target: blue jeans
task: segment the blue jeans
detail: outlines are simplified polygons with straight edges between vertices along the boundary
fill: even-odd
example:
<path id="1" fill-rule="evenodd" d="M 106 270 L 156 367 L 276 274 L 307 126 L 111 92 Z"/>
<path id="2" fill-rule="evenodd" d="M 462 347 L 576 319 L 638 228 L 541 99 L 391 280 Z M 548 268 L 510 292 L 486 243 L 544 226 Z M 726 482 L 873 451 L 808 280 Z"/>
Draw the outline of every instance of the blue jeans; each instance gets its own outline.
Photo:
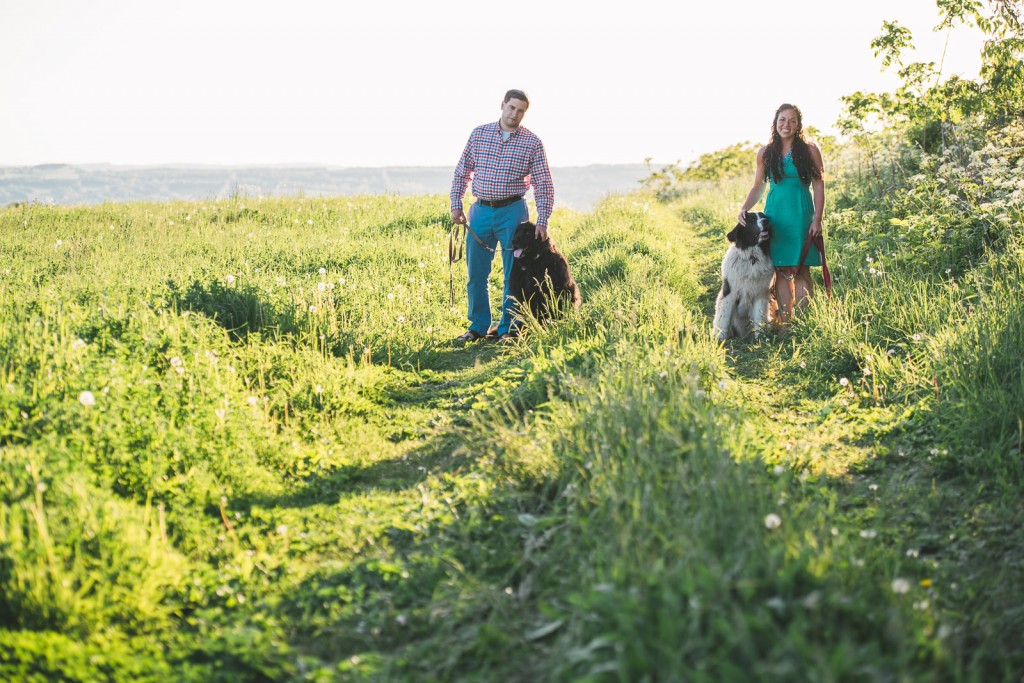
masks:
<path id="1" fill-rule="evenodd" d="M 511 243 L 516 227 L 522 222 L 529 220 L 529 209 L 524 199 L 501 208 L 492 208 L 475 203 L 470 207 L 467 218 L 471 229 L 488 247 L 493 248 L 500 243 L 504 277 L 502 313 L 497 329 L 498 336 L 509 332 L 512 323 L 512 309 L 508 288 L 509 279 L 514 260 Z M 492 320 L 487 284 L 495 253 L 482 247 L 467 230 L 466 239 L 466 255 L 468 270 L 468 281 L 467 285 L 469 329 L 481 335 L 486 335 Z"/>

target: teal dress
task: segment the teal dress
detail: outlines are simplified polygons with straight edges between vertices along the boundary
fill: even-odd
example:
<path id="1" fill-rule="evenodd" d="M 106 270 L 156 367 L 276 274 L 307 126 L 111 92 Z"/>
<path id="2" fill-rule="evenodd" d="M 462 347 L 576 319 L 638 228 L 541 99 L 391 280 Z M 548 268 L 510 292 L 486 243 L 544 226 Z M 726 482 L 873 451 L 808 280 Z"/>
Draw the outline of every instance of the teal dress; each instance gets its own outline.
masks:
<path id="1" fill-rule="evenodd" d="M 770 242 L 770 251 L 774 266 L 797 266 L 808 235 L 809 228 L 814 216 L 814 207 L 809 186 L 802 183 L 790 152 L 784 159 L 782 167 L 783 174 L 777 184 L 769 173 L 769 190 L 766 200 L 764 212 L 770 219 L 773 233 Z M 821 266 L 818 250 L 811 248 L 804 263 L 809 266 Z"/>

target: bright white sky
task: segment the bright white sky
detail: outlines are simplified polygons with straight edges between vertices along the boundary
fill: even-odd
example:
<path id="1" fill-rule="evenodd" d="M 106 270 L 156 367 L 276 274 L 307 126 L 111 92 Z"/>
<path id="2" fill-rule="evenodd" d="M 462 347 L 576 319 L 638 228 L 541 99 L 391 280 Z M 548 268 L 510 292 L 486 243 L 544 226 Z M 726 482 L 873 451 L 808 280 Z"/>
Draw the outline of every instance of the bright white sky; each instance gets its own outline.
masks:
<path id="1" fill-rule="evenodd" d="M 497 119 L 503 91 L 514 86 L 527 91 L 533 104 L 523 123 L 544 140 L 551 165 L 692 161 L 700 154 L 742 141 L 765 142 L 775 107 L 786 100 L 802 107 L 805 123 L 830 132 L 840 110 L 840 96 L 859 90 L 892 90 L 897 77 L 883 72 L 869 45 L 885 20 L 896 20 L 913 31 L 917 59 L 940 62 L 946 34 L 932 32 L 939 15 L 932 0 L 787 0 L 783 2 L 743 0 L 637 0 L 602 2 L 591 0 L 434 0 L 1 0 L 0 15 L 0 165 L 55 163 L 327 164 L 335 166 L 454 165 L 473 126 Z M 977 77 L 981 38 L 977 31 L 959 28 L 950 35 L 943 73 Z"/>

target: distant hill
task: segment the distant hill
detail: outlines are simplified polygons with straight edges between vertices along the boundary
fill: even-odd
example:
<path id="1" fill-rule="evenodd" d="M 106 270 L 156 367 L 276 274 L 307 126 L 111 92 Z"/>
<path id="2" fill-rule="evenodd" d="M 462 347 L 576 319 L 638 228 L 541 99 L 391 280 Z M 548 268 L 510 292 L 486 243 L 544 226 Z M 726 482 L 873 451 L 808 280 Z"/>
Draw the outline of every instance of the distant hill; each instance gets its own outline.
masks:
<path id="1" fill-rule="evenodd" d="M 95 204 L 105 202 L 195 200 L 222 198 L 234 195 L 253 196 L 312 196 L 376 194 L 392 193 L 406 195 L 449 194 L 453 167 L 403 167 L 353 168 L 298 166 L 143 166 L 45 164 L 36 166 L 0 167 L 0 207 L 19 201 L 66 205 Z M 643 164 L 628 164 L 553 168 L 557 205 L 580 210 L 590 210 L 603 195 L 632 191 L 649 172 Z"/>

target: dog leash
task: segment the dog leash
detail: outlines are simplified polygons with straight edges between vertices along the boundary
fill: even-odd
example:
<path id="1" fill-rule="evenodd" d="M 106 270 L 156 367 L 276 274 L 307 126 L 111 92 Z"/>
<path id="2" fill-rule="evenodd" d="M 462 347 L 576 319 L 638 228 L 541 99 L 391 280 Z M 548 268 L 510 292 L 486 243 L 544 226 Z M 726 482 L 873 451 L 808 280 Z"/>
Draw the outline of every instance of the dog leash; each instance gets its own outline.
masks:
<path id="1" fill-rule="evenodd" d="M 488 246 L 483 241 L 470 227 L 468 221 L 464 223 L 453 223 L 450 233 L 449 244 L 450 297 L 450 307 L 455 307 L 455 296 L 454 283 L 453 264 L 461 260 L 464 254 L 465 235 L 462 232 L 462 228 L 472 236 L 482 248 L 493 253 L 497 250 Z"/>
<path id="2" fill-rule="evenodd" d="M 803 268 L 812 243 L 820 253 L 824 287 L 829 298 L 832 298 L 832 282 L 830 272 L 826 263 L 825 251 L 823 235 L 820 233 L 813 235 L 809 233 L 806 241 L 799 261 L 798 268 Z"/>

